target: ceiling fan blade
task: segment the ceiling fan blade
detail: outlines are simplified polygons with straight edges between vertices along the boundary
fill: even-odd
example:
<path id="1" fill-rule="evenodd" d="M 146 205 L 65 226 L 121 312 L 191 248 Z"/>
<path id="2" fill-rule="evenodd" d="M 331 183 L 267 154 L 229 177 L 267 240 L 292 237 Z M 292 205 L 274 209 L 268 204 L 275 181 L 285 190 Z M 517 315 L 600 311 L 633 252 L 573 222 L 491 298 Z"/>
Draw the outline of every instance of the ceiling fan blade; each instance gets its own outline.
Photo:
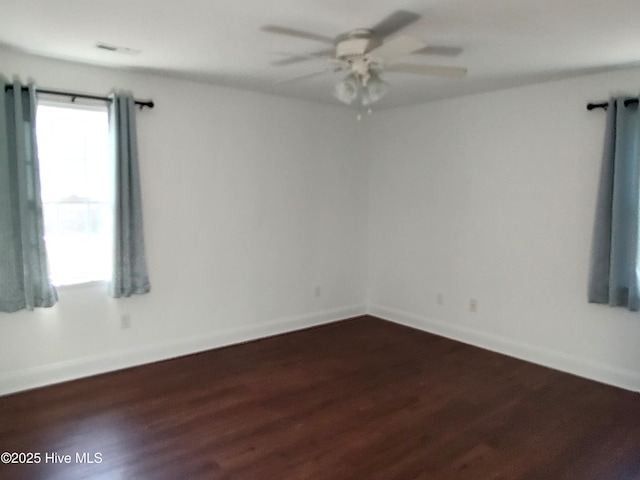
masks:
<path id="1" fill-rule="evenodd" d="M 316 41 L 333 45 L 335 39 L 328 37 L 285 27 L 276 26 L 272 25 L 265 25 L 261 29 L 266 32 L 289 36 Z"/>
<path id="2" fill-rule="evenodd" d="M 334 54 L 334 49 L 327 49 L 303 55 L 292 55 L 282 59 L 271 62 L 272 65 L 283 66 L 302 62 L 314 59 L 326 57 L 332 57 Z"/>
<path id="3" fill-rule="evenodd" d="M 401 10 L 397 10 L 388 16 L 372 28 L 371 29 L 379 38 L 384 38 L 401 30 L 421 18 L 419 14 L 412 12 Z"/>
<path id="4" fill-rule="evenodd" d="M 420 49 L 413 52 L 413 54 L 428 55 L 446 56 L 453 57 L 460 55 L 463 51 L 462 47 L 446 46 L 433 45 L 429 45 L 425 47 Z"/>
<path id="5" fill-rule="evenodd" d="M 467 68 L 444 66 L 401 63 L 396 63 L 384 67 L 384 71 L 393 72 L 409 73 L 423 75 L 427 75 L 447 77 L 464 77 L 467 73 Z"/>
<path id="6" fill-rule="evenodd" d="M 389 40 L 376 48 L 367 53 L 370 55 L 384 60 L 407 55 L 426 46 L 424 42 L 416 37 L 404 36 L 399 36 Z"/>
<path id="7" fill-rule="evenodd" d="M 335 71 L 331 69 L 324 69 L 320 71 L 316 71 L 301 75 L 299 75 L 275 81 L 274 84 L 279 84 L 293 82 L 313 77 L 328 73 L 332 73 Z"/>

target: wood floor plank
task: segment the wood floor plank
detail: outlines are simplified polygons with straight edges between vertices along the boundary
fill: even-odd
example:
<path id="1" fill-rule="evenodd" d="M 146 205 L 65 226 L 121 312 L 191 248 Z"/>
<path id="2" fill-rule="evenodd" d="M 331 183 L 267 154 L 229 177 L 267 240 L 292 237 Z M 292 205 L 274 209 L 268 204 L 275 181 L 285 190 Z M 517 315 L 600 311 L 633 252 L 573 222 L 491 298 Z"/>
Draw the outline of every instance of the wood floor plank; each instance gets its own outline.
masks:
<path id="1" fill-rule="evenodd" d="M 41 453 L 41 464 L 0 464 L 0 479 L 195 479 L 243 480 L 290 479 L 472 480 L 493 479 L 516 480 L 640 480 L 640 395 L 611 387 L 366 316 L 329 325 L 21 393 L 0 398 L 0 451 Z M 101 454 L 101 463 L 76 463 L 75 454 Z M 72 455 L 71 464 L 45 462 L 46 455 Z"/>

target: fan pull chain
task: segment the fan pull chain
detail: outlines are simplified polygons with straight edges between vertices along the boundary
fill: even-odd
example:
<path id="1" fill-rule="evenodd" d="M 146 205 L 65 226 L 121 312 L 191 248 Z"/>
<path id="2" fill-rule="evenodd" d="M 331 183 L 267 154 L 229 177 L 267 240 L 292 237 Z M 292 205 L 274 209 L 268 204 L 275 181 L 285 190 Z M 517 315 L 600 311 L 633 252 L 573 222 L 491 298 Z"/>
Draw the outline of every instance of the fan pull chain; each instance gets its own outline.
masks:
<path id="1" fill-rule="evenodd" d="M 361 121 L 363 116 L 361 110 L 356 116 L 357 121 Z M 367 115 L 372 115 L 373 111 L 372 108 L 368 108 L 367 111 L 366 109 Z"/>

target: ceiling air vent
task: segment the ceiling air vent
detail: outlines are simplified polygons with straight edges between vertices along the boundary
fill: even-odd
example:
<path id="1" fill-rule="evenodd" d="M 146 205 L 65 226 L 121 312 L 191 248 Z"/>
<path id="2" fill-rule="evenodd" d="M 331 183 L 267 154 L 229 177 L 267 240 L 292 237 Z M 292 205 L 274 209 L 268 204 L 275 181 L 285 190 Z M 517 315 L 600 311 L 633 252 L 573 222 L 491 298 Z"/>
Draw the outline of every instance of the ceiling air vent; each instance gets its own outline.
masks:
<path id="1" fill-rule="evenodd" d="M 136 55 L 142 52 L 135 49 L 113 45 L 101 42 L 96 43 L 96 48 L 116 53 L 124 54 L 129 55 Z"/>

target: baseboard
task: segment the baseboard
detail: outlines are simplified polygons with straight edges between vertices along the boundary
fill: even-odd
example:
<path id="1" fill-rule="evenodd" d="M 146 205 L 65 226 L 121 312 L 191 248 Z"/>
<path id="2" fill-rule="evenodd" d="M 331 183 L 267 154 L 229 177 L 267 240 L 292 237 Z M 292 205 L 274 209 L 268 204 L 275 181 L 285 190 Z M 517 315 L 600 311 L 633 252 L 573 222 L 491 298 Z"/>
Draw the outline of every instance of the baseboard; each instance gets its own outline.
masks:
<path id="1" fill-rule="evenodd" d="M 273 321 L 214 332 L 208 335 L 181 339 L 166 344 L 145 346 L 138 348 L 66 361 L 0 374 L 0 396 L 31 389 L 86 377 L 182 356 L 230 345 L 236 344 L 334 322 L 364 314 L 366 309 L 365 305 L 355 305 L 286 318 Z"/>
<path id="2" fill-rule="evenodd" d="M 367 309 L 367 313 L 376 317 L 486 349 L 541 365 L 628 390 L 640 392 L 640 373 L 624 369 L 588 359 L 575 356 L 504 337 L 473 329 L 465 326 L 457 325 L 399 310 L 371 304 Z"/>

